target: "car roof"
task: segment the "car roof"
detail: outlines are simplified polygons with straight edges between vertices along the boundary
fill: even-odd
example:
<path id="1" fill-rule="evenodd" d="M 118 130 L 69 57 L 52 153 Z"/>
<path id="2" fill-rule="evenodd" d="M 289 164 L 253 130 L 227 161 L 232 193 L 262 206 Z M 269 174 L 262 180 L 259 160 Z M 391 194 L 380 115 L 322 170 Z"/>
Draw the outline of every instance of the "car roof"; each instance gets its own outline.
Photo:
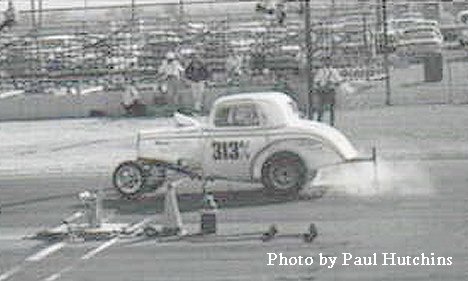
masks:
<path id="1" fill-rule="evenodd" d="M 257 100 L 268 101 L 278 103 L 288 102 L 292 99 L 287 95 L 283 93 L 279 92 L 251 92 L 249 93 L 244 93 L 234 94 L 222 97 L 218 99 L 215 103 L 216 104 L 233 101 L 246 100 L 252 100 L 259 101 Z"/>

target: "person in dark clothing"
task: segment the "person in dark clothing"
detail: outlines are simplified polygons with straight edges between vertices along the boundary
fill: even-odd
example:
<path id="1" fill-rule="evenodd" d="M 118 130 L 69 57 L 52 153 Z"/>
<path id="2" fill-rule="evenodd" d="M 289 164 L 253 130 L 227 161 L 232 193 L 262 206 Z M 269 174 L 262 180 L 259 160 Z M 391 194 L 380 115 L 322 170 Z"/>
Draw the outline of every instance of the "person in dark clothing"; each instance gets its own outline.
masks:
<path id="1" fill-rule="evenodd" d="M 254 75 L 261 75 L 263 74 L 266 67 L 266 57 L 263 51 L 259 48 L 258 48 L 254 50 L 254 51 L 251 55 L 250 61 L 253 74 Z"/>
<path id="2" fill-rule="evenodd" d="M 192 98 L 194 103 L 194 107 L 196 111 L 201 111 L 203 106 L 204 100 L 205 85 L 207 80 L 209 79 L 210 74 L 206 66 L 199 57 L 195 57 L 189 64 L 185 70 L 185 77 L 190 81 L 191 85 Z"/>

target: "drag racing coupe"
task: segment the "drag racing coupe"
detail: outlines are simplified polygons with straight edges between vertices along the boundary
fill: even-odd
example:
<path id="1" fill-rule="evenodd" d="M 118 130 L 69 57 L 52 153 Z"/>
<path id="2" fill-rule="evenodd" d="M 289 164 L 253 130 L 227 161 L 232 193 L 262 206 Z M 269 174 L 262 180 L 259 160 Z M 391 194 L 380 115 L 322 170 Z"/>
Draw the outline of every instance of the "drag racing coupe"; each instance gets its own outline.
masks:
<path id="1" fill-rule="evenodd" d="M 158 127 L 152 130 L 139 131 L 137 138 L 137 159 L 121 163 L 115 170 L 113 176 L 114 187 L 124 196 L 132 196 L 146 190 L 160 186 L 165 180 L 166 171 L 170 168 L 195 171 L 205 179 L 220 179 L 234 181 L 260 182 L 268 190 L 284 189 L 297 191 L 313 178 L 317 169 L 325 159 L 333 156 L 341 162 L 352 162 L 360 159 L 357 150 L 341 132 L 334 128 L 325 124 L 301 118 L 295 101 L 286 94 L 275 92 L 263 92 L 261 93 L 245 93 L 220 97 L 214 103 L 209 117 L 204 119 L 194 118 L 177 113 L 172 120 L 172 125 Z"/>

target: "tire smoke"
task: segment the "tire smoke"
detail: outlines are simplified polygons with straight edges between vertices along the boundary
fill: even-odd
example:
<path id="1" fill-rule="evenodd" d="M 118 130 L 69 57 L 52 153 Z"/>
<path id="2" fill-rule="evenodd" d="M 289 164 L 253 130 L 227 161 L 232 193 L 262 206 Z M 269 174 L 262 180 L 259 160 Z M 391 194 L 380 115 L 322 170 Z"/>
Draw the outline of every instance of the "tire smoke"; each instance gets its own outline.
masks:
<path id="1" fill-rule="evenodd" d="M 421 161 L 379 161 L 375 166 L 373 162 L 353 163 L 349 163 L 326 167 L 320 170 L 312 183 L 313 186 L 325 186 L 329 188 L 329 192 L 334 192 L 354 196 L 369 196 L 392 195 L 420 195 L 431 194 L 434 190 L 429 173 Z"/>

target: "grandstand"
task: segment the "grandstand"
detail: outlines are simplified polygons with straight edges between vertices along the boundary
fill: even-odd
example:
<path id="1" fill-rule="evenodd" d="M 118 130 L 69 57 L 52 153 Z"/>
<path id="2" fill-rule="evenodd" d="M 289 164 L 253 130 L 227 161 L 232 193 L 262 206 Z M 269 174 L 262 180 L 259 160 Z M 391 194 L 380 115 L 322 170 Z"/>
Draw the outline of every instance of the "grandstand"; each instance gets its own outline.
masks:
<path id="1" fill-rule="evenodd" d="M 237 1 L 221 1 L 216 4 L 185 4 L 183 14 L 173 5 L 152 5 L 136 6 L 131 17 L 131 8 L 127 6 L 100 8 L 91 8 L 86 13 L 86 20 L 67 19 L 57 22 L 54 15 L 68 15 L 72 10 L 44 10 L 43 22 L 34 28 L 27 26 L 30 22 L 27 11 L 21 14 L 22 24 L 9 32 L 14 37 L 8 42 L 4 42 L 0 47 L 3 58 L 0 62 L 4 71 L 1 78 L 5 84 L 14 79 L 16 87 L 24 88 L 33 85 L 48 83 L 90 83 L 94 84 L 109 83 L 117 75 L 131 75 L 139 79 L 157 77 L 155 72 L 165 53 L 171 50 L 178 50 L 182 57 L 191 50 L 203 51 L 203 55 L 213 72 L 223 73 L 227 54 L 229 50 L 237 51 L 247 58 L 252 54 L 253 49 L 265 51 L 267 59 L 266 66 L 269 70 L 283 74 L 298 73 L 299 66 L 297 54 L 305 51 L 303 17 L 298 3 L 288 4 L 287 17 L 284 23 L 280 25 L 271 15 L 255 12 L 255 1 L 241 1 L 241 7 Z M 324 52 L 341 52 L 343 58 L 335 63 L 344 66 L 355 64 L 363 64 L 369 55 L 373 55 L 371 34 L 374 29 L 372 15 L 362 5 L 354 6 L 347 1 L 336 1 L 334 11 L 324 1 L 314 4 L 312 12 L 313 17 L 313 29 L 316 35 L 314 50 L 319 55 Z M 369 31 L 369 37 L 347 39 L 343 31 L 338 43 L 330 36 L 338 30 L 329 26 L 331 13 L 343 15 L 345 9 L 351 14 L 366 15 L 367 23 L 356 22 L 358 26 Z M 224 11 L 206 13 L 207 9 Z M 97 15 L 117 15 L 117 17 L 106 17 Z"/>

